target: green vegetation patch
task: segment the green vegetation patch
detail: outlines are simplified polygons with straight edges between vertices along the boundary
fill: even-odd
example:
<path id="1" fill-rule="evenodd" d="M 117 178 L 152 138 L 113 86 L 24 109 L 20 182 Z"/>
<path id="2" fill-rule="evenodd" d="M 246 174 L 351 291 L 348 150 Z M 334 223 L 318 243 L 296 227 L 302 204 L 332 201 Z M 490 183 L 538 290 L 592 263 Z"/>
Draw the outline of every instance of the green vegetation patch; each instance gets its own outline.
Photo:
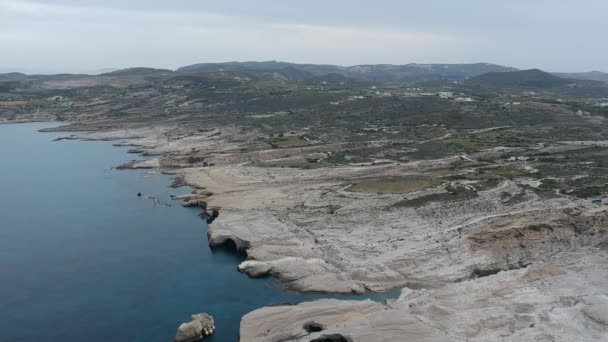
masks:
<path id="1" fill-rule="evenodd" d="M 535 190 L 540 196 L 557 196 L 557 193 L 580 198 L 588 198 L 597 197 L 608 193 L 608 149 L 604 147 L 589 147 L 575 150 L 564 151 L 546 156 L 540 156 L 536 167 L 539 171 L 533 175 L 541 181 L 541 185 Z"/>
<path id="2" fill-rule="evenodd" d="M 292 158 L 288 159 L 260 162 L 249 164 L 251 165 L 261 167 L 272 167 L 289 168 L 312 169 L 335 166 L 335 164 L 324 162 L 325 161 L 317 162 L 316 160 L 299 158 Z"/>
<path id="3" fill-rule="evenodd" d="M 449 142 L 461 144 L 465 150 L 482 150 L 500 146 L 513 147 L 529 147 L 534 144 L 543 141 L 547 141 L 549 137 L 544 137 L 541 139 L 531 134 L 524 132 L 510 129 L 508 130 L 495 130 L 477 134 L 471 134 L 457 138 L 448 140 Z"/>
<path id="4" fill-rule="evenodd" d="M 406 199 L 395 203 L 392 207 L 398 208 L 401 207 L 412 207 L 416 208 L 424 205 L 431 202 L 447 202 L 460 201 L 472 199 L 477 197 L 478 195 L 476 191 L 462 187 L 446 187 L 447 193 L 431 194 L 411 199 Z"/>
<path id="5" fill-rule="evenodd" d="M 576 188 L 568 192 L 569 195 L 574 196 L 580 198 L 585 198 L 598 197 L 603 195 L 608 194 L 608 184 L 604 184 L 602 185 L 593 185 L 582 187 Z"/>
<path id="6" fill-rule="evenodd" d="M 383 148 L 363 148 L 361 149 L 356 149 L 344 151 L 335 152 L 330 155 L 326 160 L 328 162 L 338 164 L 343 164 L 343 165 L 352 163 L 356 164 L 361 163 L 368 163 L 373 162 L 373 158 L 368 157 L 373 154 L 378 153 L 384 150 Z"/>
<path id="7" fill-rule="evenodd" d="M 496 176 L 508 179 L 513 179 L 519 177 L 523 177 L 531 175 L 529 172 L 516 167 L 510 166 L 500 166 L 495 168 L 487 169 L 487 172 Z"/>
<path id="8" fill-rule="evenodd" d="M 407 155 L 409 158 L 417 160 L 425 160 L 438 159 L 454 155 L 461 153 L 470 152 L 465 146 L 458 142 L 438 141 L 432 141 L 428 142 L 425 142 L 421 144 L 416 144 L 408 146 L 408 147 L 417 149 L 414 151 L 408 152 Z"/>
<path id="9" fill-rule="evenodd" d="M 412 144 L 406 147 L 417 149 L 407 154 L 414 159 L 437 159 L 464 153 L 473 153 L 499 146 L 514 147 L 529 147 L 543 140 L 532 135 L 521 132 L 510 130 L 498 130 L 477 134 L 468 134 L 464 133 L 448 139 L 433 141 L 428 141 L 418 144 Z M 545 138 L 544 141 L 549 140 Z"/>
<path id="10" fill-rule="evenodd" d="M 292 135 L 284 136 L 280 134 L 280 135 L 269 138 L 268 143 L 271 147 L 276 148 L 285 148 L 296 147 L 306 145 L 309 143 L 304 139 L 304 136 L 300 135 Z"/>
<path id="11" fill-rule="evenodd" d="M 450 175 L 445 179 L 452 181 L 470 181 L 475 182 L 470 184 L 472 186 L 478 191 L 484 191 L 489 190 L 495 188 L 504 181 L 505 177 L 499 176 L 502 174 L 507 174 L 508 176 L 512 176 L 514 172 L 507 170 L 499 169 L 495 172 L 491 172 L 496 169 L 480 168 L 474 172 L 463 174 Z"/>
<path id="12" fill-rule="evenodd" d="M 408 193 L 440 185 L 443 181 L 437 178 L 419 177 L 408 177 L 406 178 L 383 180 L 376 180 L 364 181 L 351 186 L 346 190 L 355 192 L 378 193 Z"/>
<path id="13" fill-rule="evenodd" d="M 521 189 L 517 194 L 512 195 L 509 193 L 505 192 L 501 193 L 501 200 L 502 198 L 504 204 L 509 205 L 514 205 L 523 202 L 526 198 L 526 193 L 525 189 Z"/>

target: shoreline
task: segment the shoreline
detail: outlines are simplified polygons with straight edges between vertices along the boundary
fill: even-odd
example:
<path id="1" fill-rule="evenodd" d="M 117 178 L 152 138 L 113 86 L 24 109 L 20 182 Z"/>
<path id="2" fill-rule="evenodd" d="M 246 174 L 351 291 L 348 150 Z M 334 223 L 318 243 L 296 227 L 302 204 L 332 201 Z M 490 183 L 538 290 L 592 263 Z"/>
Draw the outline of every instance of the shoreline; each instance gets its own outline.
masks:
<path id="1" fill-rule="evenodd" d="M 404 287 L 399 298 L 390 300 L 384 305 L 372 302 L 321 300 L 294 305 L 261 308 L 242 317 L 240 341 L 265 341 L 284 336 L 299 338 L 303 336 L 319 337 L 330 333 L 358 341 L 374 340 L 371 331 L 396 340 L 405 333 L 423 336 L 434 341 L 450 341 L 438 326 L 444 325 L 473 341 L 490 336 L 501 337 L 501 329 L 483 329 L 474 334 L 463 333 L 449 323 L 458 318 L 452 312 L 438 318 L 434 307 L 457 309 L 452 302 L 460 296 L 473 304 L 460 303 L 464 310 L 482 310 L 474 316 L 497 315 L 518 316 L 517 308 L 494 312 L 494 307 L 479 307 L 474 305 L 483 295 L 504 290 L 502 284 L 516 282 L 558 293 L 577 276 L 582 281 L 598 281 L 592 271 L 573 268 L 571 264 L 591 263 L 596 266 L 604 263 L 606 255 L 591 257 L 589 249 L 596 248 L 588 233 L 605 230 L 601 224 L 608 215 L 603 211 L 593 209 L 582 201 L 565 198 L 542 200 L 529 194 L 524 204 L 498 210 L 486 202 L 500 191 L 515 191 L 517 182 L 507 181 L 500 187 L 477 193 L 480 198 L 463 203 L 431 207 L 428 216 L 407 208 L 404 222 L 402 212 L 388 211 L 381 217 L 373 214 L 401 197 L 389 194 L 364 194 L 348 192 L 344 180 L 366 179 L 370 174 L 423 174 L 447 167 L 458 159 L 434 160 L 395 165 L 332 168 L 331 175 L 322 170 L 267 169 L 234 163 L 235 156 L 210 153 L 208 158 L 215 165 L 202 167 L 182 164 L 184 158 L 171 151 L 189 150 L 190 145 L 149 144 L 159 138 L 150 136 L 131 140 L 128 145 L 149 151 L 158 162 L 158 167 L 175 167 L 167 173 L 183 177 L 182 183 L 194 188 L 192 197 L 221 209 L 219 220 L 207 230 L 210 244 L 220 245 L 229 241 L 247 252 L 247 259 L 239 265 L 239 271 L 255 277 L 270 275 L 279 279 L 287 289 L 296 293 L 367 293 Z M 523 300 L 535 310 L 546 310 L 545 306 L 525 298 L 524 288 L 516 286 L 509 289 L 511 305 Z M 539 251 L 532 255 L 523 249 L 514 258 L 504 254 L 514 251 L 503 248 L 505 244 L 528 244 Z M 539 238 L 550 242 L 549 250 L 564 250 L 562 258 L 542 257 L 547 248 L 526 240 Z M 394 230 L 395 222 L 417 232 L 402 240 L 387 238 Z M 562 246 L 562 238 L 551 237 L 557 232 L 581 247 L 577 253 Z M 324 328 L 310 333 L 304 328 L 311 317 Z M 416 197 L 437 193 L 438 189 L 432 188 L 412 192 Z M 438 210 L 448 210 L 450 217 L 432 218 Z M 340 324 L 338 318 L 355 314 L 361 316 Z M 87 140 L 94 140 L 105 133 L 89 131 Z M 388 313 L 401 317 L 384 326 Z M 573 223 L 586 225 L 582 232 L 570 228 Z M 557 306 L 561 296 L 545 297 Z M 465 326 L 475 326 L 480 318 L 464 322 Z M 579 220 L 592 216 L 592 224 Z M 139 169 L 143 165 L 136 161 L 131 167 Z M 550 230 L 536 228 L 548 223 Z M 360 227 L 346 228 L 358 221 Z M 292 314 L 289 319 L 280 318 L 286 313 Z M 538 336 L 542 329 L 528 333 Z M 327 303 L 336 309 L 327 312 Z M 402 271 L 392 273 L 398 264 Z M 370 217 L 374 218 L 375 226 L 370 225 Z M 118 134 L 110 131 L 108 139 Z M 533 324 L 542 326 L 542 322 L 535 320 Z M 567 333 L 576 334 L 578 327 Z M 548 285 L 543 279 L 553 279 Z M 482 297 L 495 302 L 493 297 Z"/>
<path id="2" fill-rule="evenodd" d="M 146 341 L 175 332 L 174 318 L 187 319 L 184 313 L 209 312 L 216 320 L 216 339 L 246 342 L 312 341 L 317 342 L 399 342 L 406 340 L 434 342 L 605 341 L 608 334 L 608 113 L 601 103 L 608 93 L 607 84 L 572 79 L 564 80 L 539 70 L 487 74 L 485 68 L 461 66 L 467 75 L 421 82 L 417 73 L 390 78 L 383 66 L 358 71 L 359 81 L 333 75 L 324 68 L 297 65 L 295 70 L 270 63 L 227 70 L 211 68 L 174 72 L 143 68 L 124 70 L 112 76 L 9 75 L 0 104 L 0 120 L 56 122 L 49 130 L 69 140 L 110 141 L 104 148 L 48 145 L 45 138 L 26 135 L 37 145 L 23 144 L 34 158 L 9 152 L 6 186 L 20 202 L 6 217 L 43 235 L 60 232 L 53 215 L 67 207 L 80 207 L 84 198 L 96 217 L 83 210 L 74 213 L 103 228 L 86 231 L 58 222 L 90 239 L 65 250 L 77 261 L 91 249 L 99 251 L 88 259 L 91 264 L 116 263 L 85 273 L 68 261 L 53 264 L 82 281 L 94 279 L 104 270 L 123 279 L 99 288 L 99 281 L 49 304 L 75 307 L 114 290 L 107 319 L 81 320 L 69 308 L 59 317 L 81 333 L 122 333 Z M 222 210 L 206 231 L 209 247 L 202 241 L 197 208 L 182 217 L 180 208 L 130 212 L 125 208 L 158 205 L 158 197 L 168 204 L 171 193 L 186 206 Z M 48 337 L 57 333 L 33 303 L 13 308 L 45 328 L 27 329 L 27 322 L 8 332 Z M 34 226 L 9 215 L 27 209 L 39 197 L 50 203 L 38 209 L 43 220 Z M 15 271 L 17 276 L 43 276 L 45 265 L 30 258 L 33 272 Z M 7 128 L 4 142 L 9 146 L 27 132 Z M 23 176 L 41 191 L 21 194 L 18 181 Z M 110 173 L 120 182 L 103 183 L 107 164 L 115 166 Z M 9 285 L 9 292 L 35 298 L 33 293 Z M 123 158 L 111 144 L 139 157 Z M 164 182 L 189 187 L 183 191 L 166 188 Z M 94 302 L 86 314 L 99 314 L 102 308 Z M 107 239 L 87 246 L 95 233 Z M 43 178 L 45 165 L 58 167 L 46 175 L 53 181 Z M 31 254 L 39 250 L 25 244 L 19 250 Z M 118 176 L 115 169 L 140 169 Z M 126 283 L 138 290 L 118 292 Z M 113 321 L 110 329 L 98 329 L 106 321 Z M 145 182 L 126 185 L 154 173 Z M 49 194 L 64 195 L 55 203 Z M 132 323 L 146 320 L 145 329 Z M 44 299 L 51 291 L 36 291 Z M 63 281 L 65 288 L 79 283 Z M 113 151 L 95 156 L 92 151 Z M 93 164 L 105 173 L 91 171 Z"/>
<path id="3" fill-rule="evenodd" d="M 112 167 L 118 170 L 134 170 L 138 169 L 159 170 L 163 175 L 175 176 L 172 183 L 166 186 L 174 188 L 187 187 L 191 190 L 189 194 L 173 196 L 171 200 L 181 202 L 182 206 L 203 208 L 198 205 L 188 205 L 187 197 L 203 201 L 211 196 L 205 193 L 205 187 L 195 182 L 188 182 L 183 168 L 172 166 L 162 166 L 158 164 L 148 166 L 144 163 L 164 156 L 160 154 L 147 156 L 147 146 L 131 142 L 146 137 L 123 136 L 108 138 L 83 138 L 81 134 L 98 133 L 98 131 L 65 130 L 60 128 L 74 125 L 74 123 L 65 123 L 57 122 L 58 126 L 37 131 L 43 133 L 61 133 L 66 132 L 76 133 L 66 137 L 62 137 L 56 140 L 91 141 L 109 142 L 116 141 L 132 141 L 112 145 L 118 147 L 138 147 L 143 149 L 136 152 L 127 151 L 126 154 L 136 154 L 142 157 L 151 157 L 144 159 L 136 160 Z M 239 266 L 238 271 L 246 274 L 252 278 L 264 277 L 269 275 L 279 280 L 285 287 L 281 290 L 297 294 L 324 294 L 329 298 L 334 295 L 352 295 L 354 299 L 360 296 L 366 297 L 372 294 L 378 295 L 381 301 L 397 298 L 403 285 L 400 284 L 377 291 L 367 289 L 361 292 L 356 291 L 336 292 L 319 290 L 307 291 L 301 291 L 288 287 L 278 275 L 270 274 L 264 274 L 254 275 L 240 269 Z M 244 240 L 236 242 L 232 238 L 222 239 L 221 234 L 213 233 L 212 224 L 207 224 L 207 234 L 209 247 L 213 249 L 219 247 L 231 250 L 231 245 L 235 246 L 234 254 L 244 253 L 244 263 L 248 257 L 249 242 Z M 224 208 L 210 205 L 210 209 L 224 210 Z M 34 123 L 46 123 L 41 120 Z M 35 122 L 22 122 L 26 124 Z M 203 191 L 201 195 L 198 190 Z M 204 209 L 201 214 L 205 213 Z"/>
<path id="4" fill-rule="evenodd" d="M 277 290 L 296 295 L 303 295 L 307 294 L 324 296 L 321 300 L 335 298 L 339 296 L 340 300 L 365 301 L 370 300 L 374 302 L 381 303 L 399 298 L 401 287 L 393 287 L 382 291 L 348 292 L 304 291 L 298 291 L 285 286 L 280 277 L 273 275 L 269 275 L 280 281 L 281 288 Z M 123 170 L 139 169 L 156 170 L 165 175 L 172 176 L 172 182 L 166 185 L 172 188 L 188 187 L 189 194 L 177 195 L 171 198 L 174 201 L 180 202 L 184 207 L 193 207 L 184 201 L 184 197 L 192 196 L 197 197 L 197 190 L 205 190 L 196 184 L 187 182 L 181 168 L 177 167 L 161 167 L 157 165 L 150 167 L 129 167 L 129 163 L 113 166 L 112 169 Z M 47 123 L 57 125 L 53 127 L 37 130 L 37 133 L 74 133 L 67 137 L 60 137 L 52 141 L 68 140 L 76 142 L 81 141 L 98 142 L 127 141 L 138 138 L 131 137 L 97 138 L 84 138 L 80 135 L 91 133 L 91 132 L 56 130 L 54 129 L 63 127 L 64 123 L 56 122 L 22 122 L 14 124 L 27 124 L 34 123 L 45 124 Z M 241 262 L 245 262 L 247 258 L 247 248 L 232 248 L 230 239 L 219 244 L 211 231 L 212 225 L 207 225 L 207 231 L 206 233 L 210 249 L 225 249 L 235 254 L 239 254 L 243 253 Z M 143 145 L 129 143 L 111 144 L 116 147 L 146 147 Z M 244 273 L 251 278 L 264 277 L 267 275 L 253 276 L 239 270 L 240 273 Z M 154 158 L 154 157 L 138 160 L 134 163 L 142 163 Z M 133 152 L 127 151 L 120 152 L 128 154 Z M 143 156 L 141 152 L 136 152 L 140 157 Z M 287 305 L 297 305 L 297 303 L 291 303 Z M 176 321 L 176 327 L 180 323 Z"/>

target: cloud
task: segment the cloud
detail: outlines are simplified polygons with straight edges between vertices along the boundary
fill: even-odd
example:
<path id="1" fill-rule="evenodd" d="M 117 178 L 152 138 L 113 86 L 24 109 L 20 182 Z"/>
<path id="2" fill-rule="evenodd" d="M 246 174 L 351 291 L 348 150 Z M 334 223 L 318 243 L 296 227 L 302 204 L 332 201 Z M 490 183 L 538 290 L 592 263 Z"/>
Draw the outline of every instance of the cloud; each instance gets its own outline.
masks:
<path id="1" fill-rule="evenodd" d="M 6 29 L 0 29 L 0 42 L 2 45 L 9 44 L 22 44 L 35 43 L 37 39 L 36 40 L 36 35 L 32 34 L 29 32 L 25 32 L 16 30 Z"/>
<path id="2" fill-rule="evenodd" d="M 275 59 L 300 62 L 346 64 L 383 62 L 399 63 L 429 56 L 455 46 L 457 39 L 446 35 L 383 28 L 295 23 L 249 19 L 245 17 L 226 15 L 201 11 L 167 10 L 143 10 L 83 7 L 45 4 L 25 1 L 0 0 L 0 19 L 10 11 L 9 29 L 0 36 L 0 45 L 19 47 L 5 56 L 14 60 L 13 65 L 23 64 L 40 66 L 52 63 L 56 66 L 69 66 L 73 68 L 120 67 L 143 65 L 175 68 L 185 64 L 206 61 L 247 60 L 266 60 Z"/>
<path id="3" fill-rule="evenodd" d="M 53 4 L 53 5 L 38 2 L 11 0 L 0 0 L 0 14 L 4 15 L 8 14 L 17 15 L 21 14 L 30 15 L 69 15 L 80 14 L 84 11 L 82 8 L 71 6 Z"/>
<path id="4" fill-rule="evenodd" d="M 383 0 L 357 2 L 357 6 L 338 6 L 334 1 L 327 5 L 327 13 L 319 13 L 310 3 L 275 6 L 269 1 L 245 3 L 250 13 L 239 6 L 215 2 L 182 1 L 173 5 L 163 1 L 73 0 L 34 1 L 0 0 L 0 45 L 3 49 L 0 59 L 0 66 L 14 66 L 24 68 L 50 67 L 71 71 L 110 67 L 147 66 L 174 68 L 195 62 L 218 62 L 230 60 L 278 60 L 312 63 L 327 63 L 345 65 L 373 63 L 457 63 L 488 62 L 523 67 L 539 67 L 553 69 L 605 69 L 607 49 L 600 45 L 603 21 L 575 16 L 576 8 L 559 3 L 548 7 L 523 1 L 500 5 L 478 0 L 470 0 L 467 6 L 449 3 L 438 9 L 425 2 L 407 2 Z M 581 8 L 579 12 L 592 15 Z M 314 0 L 313 5 L 322 1 Z"/>
<path id="5" fill-rule="evenodd" d="M 432 45 L 453 40 L 455 38 L 445 35 L 411 31 L 411 32 L 399 30 L 391 29 L 367 27 L 343 26 L 314 25 L 306 24 L 279 24 L 270 24 L 268 29 L 281 33 L 289 38 L 294 37 L 308 43 L 321 48 L 334 48 L 359 46 L 363 43 L 384 46 L 387 44 L 393 44 L 400 48 L 412 48 Z"/>

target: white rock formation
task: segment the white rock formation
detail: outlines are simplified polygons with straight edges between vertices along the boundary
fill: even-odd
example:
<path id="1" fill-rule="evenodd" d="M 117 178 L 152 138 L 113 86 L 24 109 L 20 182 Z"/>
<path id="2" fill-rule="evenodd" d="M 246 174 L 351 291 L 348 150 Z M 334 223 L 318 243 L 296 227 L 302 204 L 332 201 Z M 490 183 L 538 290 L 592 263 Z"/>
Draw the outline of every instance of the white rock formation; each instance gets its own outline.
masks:
<path id="1" fill-rule="evenodd" d="M 181 324 L 178 329 L 175 337 L 173 342 L 192 342 L 202 340 L 205 336 L 209 336 L 213 334 L 215 330 L 215 326 L 213 317 L 205 313 L 198 314 L 192 315 L 192 321 L 190 322 Z"/>
<path id="2" fill-rule="evenodd" d="M 257 310 L 244 316 L 241 323 L 241 342 L 309 341 L 327 335 L 342 335 L 346 341 L 360 342 L 445 341 L 514 341 L 608 341 L 608 254 L 605 250 L 589 249 L 552 257 L 547 263 L 518 270 L 501 272 L 495 275 L 445 286 L 441 288 L 429 290 L 404 290 L 400 298 L 385 305 L 370 301 L 353 301 L 323 300 L 291 306 L 270 307 Z M 324 327 L 320 332 L 307 329 L 313 322 L 316 327 Z"/>

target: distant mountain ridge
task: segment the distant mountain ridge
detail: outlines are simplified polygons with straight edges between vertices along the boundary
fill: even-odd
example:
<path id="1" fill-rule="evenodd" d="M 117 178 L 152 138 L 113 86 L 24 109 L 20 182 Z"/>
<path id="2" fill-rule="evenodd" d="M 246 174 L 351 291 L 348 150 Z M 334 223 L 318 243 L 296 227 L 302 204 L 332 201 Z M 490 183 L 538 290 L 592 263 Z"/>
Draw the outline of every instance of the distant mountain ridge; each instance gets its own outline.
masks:
<path id="1" fill-rule="evenodd" d="M 27 80 L 28 76 L 25 74 L 17 72 L 13 72 L 9 73 L 4 73 L 0 74 L 0 82 L 18 81 L 22 81 Z"/>
<path id="2" fill-rule="evenodd" d="M 188 73 L 193 72 L 206 72 L 229 71 L 237 71 L 241 72 L 254 71 L 281 71 L 287 69 L 293 69 L 306 72 L 315 75 L 331 73 L 341 70 L 343 67 L 332 65 L 300 64 L 286 62 L 270 61 L 256 62 L 258 61 L 250 61 L 248 62 L 234 62 L 212 63 L 199 63 L 181 67 L 176 70 L 178 72 L 184 72 Z"/>
<path id="3" fill-rule="evenodd" d="M 387 83 L 412 83 L 437 80 L 462 81 L 468 78 L 489 72 L 498 72 L 513 71 L 518 69 L 485 63 L 465 64 L 417 64 L 395 65 L 388 64 L 360 65 L 346 67 L 333 65 L 300 64 L 274 61 L 265 62 L 238 62 L 216 63 L 200 63 L 182 67 L 176 70 L 181 73 L 230 71 L 260 73 L 266 73 L 271 72 L 280 74 L 291 80 L 305 80 L 330 74 L 341 75 L 349 79 Z"/>
<path id="4" fill-rule="evenodd" d="M 448 81 L 463 81 L 469 78 L 490 72 L 504 72 L 517 70 L 517 69 L 498 65 L 483 63 L 476 63 L 474 64 L 417 64 L 395 65 L 359 65 L 348 68 L 348 76 L 355 78 L 360 78 L 371 81 L 387 82 L 392 83 L 415 83 L 419 82 L 443 80 Z"/>
<path id="5" fill-rule="evenodd" d="M 507 72 L 494 72 L 488 73 L 471 78 L 464 82 L 464 86 L 474 87 L 478 89 L 483 89 L 489 91 L 519 91 L 523 90 L 546 91 L 551 91 L 566 95 L 595 97 L 600 96 L 604 96 L 608 91 L 608 83 L 599 81 L 564 78 L 536 69 Z"/>
<path id="6" fill-rule="evenodd" d="M 130 67 L 132 68 L 121 69 L 112 71 L 105 73 L 100 74 L 100 76 L 144 76 L 154 74 L 164 74 L 162 73 L 171 74 L 175 72 L 167 69 L 159 69 L 144 67 Z"/>
<path id="7" fill-rule="evenodd" d="M 465 83 L 472 85 L 476 85 L 490 87 L 519 87 L 540 88 L 544 88 L 560 86 L 570 83 L 570 81 L 566 79 L 558 77 L 538 69 L 532 69 L 528 70 L 522 70 L 507 72 L 490 72 L 469 79 Z"/>
<path id="8" fill-rule="evenodd" d="M 469 85 L 482 84 L 501 87 L 536 87 L 559 86 L 575 80 L 583 80 L 604 82 L 608 85 L 608 74 L 599 71 L 575 73 L 547 73 L 537 69 L 527 70 L 519 70 L 515 68 L 486 63 L 460 64 L 419 64 L 413 63 L 401 65 L 385 64 L 371 64 L 348 66 L 342 66 L 326 64 L 302 64 L 277 61 L 245 62 L 201 63 L 181 67 L 176 70 L 162 69 L 146 67 L 134 67 L 108 71 L 97 76 L 134 77 L 140 76 L 165 79 L 182 75 L 195 75 L 199 81 L 206 74 L 221 74 L 242 79 L 286 81 L 293 82 L 340 84 L 369 83 L 400 84 L 444 84 L 448 82 L 463 82 Z M 0 74 L 0 82 L 25 82 L 29 81 L 91 77 L 96 75 L 72 74 L 44 75 L 28 75 L 21 73 Z"/>
<path id="9" fill-rule="evenodd" d="M 593 71 L 589 72 L 585 72 L 565 73 L 551 73 L 554 75 L 559 77 L 573 79 L 590 80 L 604 82 L 608 83 L 608 73 L 597 71 Z"/>

